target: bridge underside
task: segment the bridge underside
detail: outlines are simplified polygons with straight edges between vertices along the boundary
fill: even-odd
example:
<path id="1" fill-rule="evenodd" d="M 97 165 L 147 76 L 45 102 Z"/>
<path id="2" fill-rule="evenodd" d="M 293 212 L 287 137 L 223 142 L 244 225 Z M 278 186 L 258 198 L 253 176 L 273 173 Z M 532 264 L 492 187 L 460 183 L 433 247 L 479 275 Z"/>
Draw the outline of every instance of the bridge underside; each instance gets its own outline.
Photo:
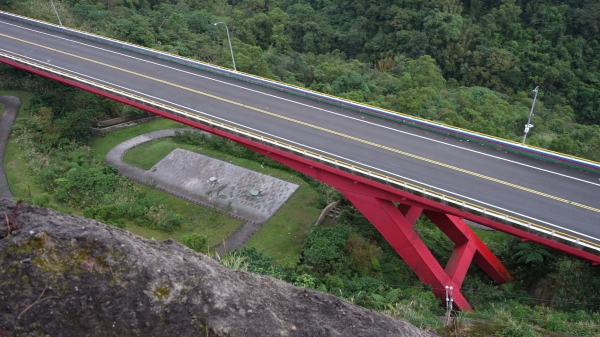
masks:
<path id="1" fill-rule="evenodd" d="M 599 256 L 481 217 L 359 176 L 354 175 L 337 168 L 330 166 L 278 149 L 224 131 L 126 98 L 12 61 L 0 58 L 1 62 L 99 95 L 179 122 L 214 134 L 236 142 L 331 186 L 342 192 L 380 232 L 423 282 L 433 287 L 433 292 L 440 298 L 445 297 L 445 286 L 452 286 L 455 304 L 461 310 L 473 310 L 459 291 L 472 260 L 497 282 L 502 283 L 512 280 L 511 276 L 503 265 L 465 223 L 463 217 L 509 234 L 589 260 L 596 264 L 600 263 Z M 455 243 L 455 248 L 444 269 L 412 228 L 421 214 L 425 215 Z"/>

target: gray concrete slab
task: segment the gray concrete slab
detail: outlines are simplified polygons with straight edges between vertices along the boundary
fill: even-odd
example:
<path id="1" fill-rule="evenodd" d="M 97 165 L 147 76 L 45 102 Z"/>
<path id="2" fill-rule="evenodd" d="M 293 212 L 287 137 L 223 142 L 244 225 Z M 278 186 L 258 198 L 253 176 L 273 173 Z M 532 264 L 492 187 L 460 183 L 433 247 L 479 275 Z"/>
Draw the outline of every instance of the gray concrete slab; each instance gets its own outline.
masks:
<path id="1" fill-rule="evenodd" d="M 177 148 L 151 168 L 149 177 L 153 185 L 176 195 L 181 195 L 194 200 L 199 200 L 205 204 L 213 205 L 232 214 L 250 221 L 261 223 L 269 219 L 297 189 L 298 185 L 291 183 L 219 160 L 186 150 Z M 251 190 L 259 191 L 258 195 L 252 196 Z"/>

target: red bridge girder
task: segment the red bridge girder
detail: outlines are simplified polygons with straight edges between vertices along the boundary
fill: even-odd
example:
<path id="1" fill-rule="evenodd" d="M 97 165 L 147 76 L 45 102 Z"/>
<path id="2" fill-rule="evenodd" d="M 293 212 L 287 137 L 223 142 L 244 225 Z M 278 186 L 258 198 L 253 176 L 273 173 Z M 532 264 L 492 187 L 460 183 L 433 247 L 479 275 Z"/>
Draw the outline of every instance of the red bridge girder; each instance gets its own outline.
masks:
<path id="1" fill-rule="evenodd" d="M 433 291 L 440 299 L 444 296 L 445 286 L 453 286 L 455 303 L 460 310 L 473 310 L 459 291 L 471 261 L 473 261 L 498 283 L 508 282 L 512 277 L 502 264 L 476 235 L 464 222 L 462 218 L 468 218 L 484 225 L 504 232 L 590 261 L 595 265 L 600 264 L 599 256 L 478 216 L 466 212 L 341 170 L 226 132 L 108 92 L 6 59 L 0 58 L 1 62 L 71 86 L 79 88 L 93 93 L 202 130 L 231 140 L 340 190 L 380 232 L 423 282 L 433 286 Z M 422 212 L 455 243 L 455 248 L 445 268 L 442 267 L 412 228 Z"/>

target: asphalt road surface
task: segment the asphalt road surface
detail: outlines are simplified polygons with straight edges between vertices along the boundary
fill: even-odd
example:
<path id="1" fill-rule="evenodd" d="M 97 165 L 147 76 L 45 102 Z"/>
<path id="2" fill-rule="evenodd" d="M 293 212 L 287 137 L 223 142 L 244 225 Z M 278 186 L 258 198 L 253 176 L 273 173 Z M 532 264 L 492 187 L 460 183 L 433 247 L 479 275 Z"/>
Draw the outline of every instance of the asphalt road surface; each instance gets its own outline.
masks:
<path id="1" fill-rule="evenodd" d="M 497 150 L 484 146 L 365 115 L 326 104 L 227 78 L 120 49 L 66 35 L 37 28 L 0 18 L 0 51 L 34 61 L 195 113 L 213 118 L 258 133 L 407 181 L 463 200 L 600 244 L 600 175 L 585 172 Z"/>

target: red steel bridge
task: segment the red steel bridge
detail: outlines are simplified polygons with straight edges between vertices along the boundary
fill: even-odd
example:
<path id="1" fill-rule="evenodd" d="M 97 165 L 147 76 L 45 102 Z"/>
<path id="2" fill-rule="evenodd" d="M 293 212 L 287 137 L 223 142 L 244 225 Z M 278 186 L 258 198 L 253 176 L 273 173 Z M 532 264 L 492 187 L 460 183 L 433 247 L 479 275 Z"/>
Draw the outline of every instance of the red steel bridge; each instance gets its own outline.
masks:
<path id="1" fill-rule="evenodd" d="M 501 263 L 463 221 L 469 220 L 518 237 L 600 264 L 600 163 L 593 162 L 468 131 L 374 107 L 344 100 L 266 79 L 106 38 L 6 13 L 0 11 L 0 62 L 79 88 L 212 133 L 238 143 L 334 187 L 343 193 L 381 233 L 423 282 L 432 286 L 436 295 L 442 297 L 446 286 L 453 286 L 455 305 L 462 310 L 472 310 L 459 290 L 472 261 L 498 282 L 510 281 L 512 277 Z M 429 217 L 455 244 L 454 251 L 444 267 L 437 261 L 412 228 L 421 214 Z"/>

